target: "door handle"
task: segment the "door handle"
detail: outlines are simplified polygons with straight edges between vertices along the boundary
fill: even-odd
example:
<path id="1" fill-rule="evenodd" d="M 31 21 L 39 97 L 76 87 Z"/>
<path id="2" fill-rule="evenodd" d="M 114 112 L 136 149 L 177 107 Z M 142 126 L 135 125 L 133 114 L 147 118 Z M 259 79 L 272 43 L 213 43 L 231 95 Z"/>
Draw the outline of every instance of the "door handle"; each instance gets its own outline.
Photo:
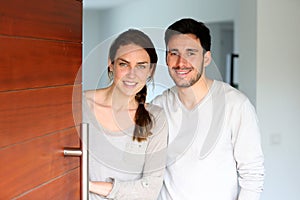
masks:
<path id="1" fill-rule="evenodd" d="M 81 157 L 83 152 L 82 151 L 81 149 L 75 149 L 69 148 L 65 148 L 63 152 L 64 154 L 64 156 L 79 157 Z"/>
<path id="2" fill-rule="evenodd" d="M 88 123 L 82 123 L 80 126 L 80 127 L 81 149 L 75 148 L 65 148 L 63 151 L 64 156 L 67 157 L 81 157 L 81 188 L 82 186 L 81 193 L 81 200 L 88 200 L 89 198 L 89 194 L 88 173 L 88 156 L 89 158 L 88 151 L 89 140 L 88 131 L 89 133 L 88 127 Z"/>

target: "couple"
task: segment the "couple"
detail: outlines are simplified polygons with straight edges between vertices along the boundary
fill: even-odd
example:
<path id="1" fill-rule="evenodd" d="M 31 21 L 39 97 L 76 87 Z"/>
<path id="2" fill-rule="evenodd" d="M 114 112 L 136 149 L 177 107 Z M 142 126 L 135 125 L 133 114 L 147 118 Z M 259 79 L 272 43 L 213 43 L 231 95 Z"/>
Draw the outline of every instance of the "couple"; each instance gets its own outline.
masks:
<path id="1" fill-rule="evenodd" d="M 106 88 L 84 92 L 84 104 L 86 108 L 86 119 L 90 125 L 90 141 L 89 182 L 90 199 L 100 199 L 143 200 L 147 199 L 174 200 L 250 200 L 258 199 L 262 190 L 264 177 L 263 156 L 260 141 L 260 135 L 255 111 L 248 98 L 238 91 L 225 83 L 209 79 L 205 75 L 205 67 L 209 65 L 212 59 L 210 50 L 211 42 L 209 29 L 202 23 L 189 18 L 185 18 L 175 22 L 165 31 L 166 61 L 169 72 L 176 86 L 167 90 L 157 97 L 150 103 L 145 103 L 147 92 L 146 83 L 153 78 L 158 58 L 153 44 L 149 37 L 140 31 L 131 29 L 120 34 L 110 47 L 108 63 L 108 75 L 112 81 L 111 85 Z"/>

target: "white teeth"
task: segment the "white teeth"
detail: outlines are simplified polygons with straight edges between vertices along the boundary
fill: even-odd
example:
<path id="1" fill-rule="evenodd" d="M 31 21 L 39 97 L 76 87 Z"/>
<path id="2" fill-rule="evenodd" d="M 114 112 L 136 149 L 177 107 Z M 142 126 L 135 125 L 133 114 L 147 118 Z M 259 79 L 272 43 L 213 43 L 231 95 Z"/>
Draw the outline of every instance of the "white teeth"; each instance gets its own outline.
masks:
<path id="1" fill-rule="evenodd" d="M 124 81 L 124 84 L 129 86 L 133 86 L 137 84 L 134 82 L 130 82 Z"/>
<path id="2" fill-rule="evenodd" d="M 186 74 L 188 72 L 176 72 L 179 74 Z"/>
<path id="3" fill-rule="evenodd" d="M 190 71 L 188 70 L 184 71 L 176 71 L 177 74 L 182 75 L 186 74 Z"/>

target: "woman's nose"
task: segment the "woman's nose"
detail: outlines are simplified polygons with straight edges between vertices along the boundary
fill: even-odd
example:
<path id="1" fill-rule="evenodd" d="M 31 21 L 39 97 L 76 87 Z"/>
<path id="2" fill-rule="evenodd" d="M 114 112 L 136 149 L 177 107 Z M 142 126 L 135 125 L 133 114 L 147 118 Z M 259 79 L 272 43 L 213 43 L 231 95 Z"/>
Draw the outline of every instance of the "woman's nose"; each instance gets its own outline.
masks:
<path id="1" fill-rule="evenodd" d="M 135 67 L 128 67 L 127 75 L 130 77 L 135 77 L 136 73 L 135 71 Z"/>

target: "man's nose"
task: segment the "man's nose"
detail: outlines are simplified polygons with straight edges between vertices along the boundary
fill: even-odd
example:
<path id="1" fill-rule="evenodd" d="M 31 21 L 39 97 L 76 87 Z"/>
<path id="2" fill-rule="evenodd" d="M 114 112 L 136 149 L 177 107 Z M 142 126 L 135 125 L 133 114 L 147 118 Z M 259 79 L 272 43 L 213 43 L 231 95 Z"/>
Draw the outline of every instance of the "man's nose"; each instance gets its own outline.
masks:
<path id="1" fill-rule="evenodd" d="M 177 61 L 177 65 L 180 66 L 186 66 L 187 62 L 186 58 L 182 55 L 179 55 Z"/>

